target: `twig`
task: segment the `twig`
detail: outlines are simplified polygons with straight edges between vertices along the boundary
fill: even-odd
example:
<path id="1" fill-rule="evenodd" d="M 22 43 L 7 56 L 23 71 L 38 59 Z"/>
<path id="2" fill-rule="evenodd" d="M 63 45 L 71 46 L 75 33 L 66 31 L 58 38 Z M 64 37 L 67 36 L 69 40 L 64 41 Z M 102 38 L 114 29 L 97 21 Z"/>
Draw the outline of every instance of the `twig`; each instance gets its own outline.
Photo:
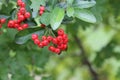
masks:
<path id="1" fill-rule="evenodd" d="M 98 74 L 97 73 L 92 67 L 92 65 L 89 61 L 86 55 L 86 54 L 85 50 L 81 41 L 81 39 L 79 39 L 75 34 L 74 38 L 77 44 L 81 51 L 81 54 L 83 59 L 82 59 L 86 66 L 88 66 L 88 67 L 93 78 L 93 80 L 100 80 L 98 78 Z"/>

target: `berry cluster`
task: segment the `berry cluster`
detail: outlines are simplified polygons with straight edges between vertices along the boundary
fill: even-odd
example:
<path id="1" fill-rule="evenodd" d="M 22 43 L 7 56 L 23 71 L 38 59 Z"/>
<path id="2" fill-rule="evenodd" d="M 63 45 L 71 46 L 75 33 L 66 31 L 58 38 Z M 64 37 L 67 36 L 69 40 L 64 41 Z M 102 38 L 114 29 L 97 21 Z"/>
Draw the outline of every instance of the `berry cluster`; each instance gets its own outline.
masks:
<path id="1" fill-rule="evenodd" d="M 2 23 L 3 25 L 6 21 L 6 19 L 5 18 L 1 18 L 0 21 L 0 28 L 2 28 Z"/>
<path id="2" fill-rule="evenodd" d="M 40 16 L 44 13 L 45 9 L 45 7 L 44 6 L 40 6 L 39 16 L 40 14 Z"/>
<path id="3" fill-rule="evenodd" d="M 37 45 L 41 48 L 42 48 L 49 45 L 51 41 L 51 43 L 54 45 L 50 46 L 52 45 L 49 46 L 49 50 L 57 54 L 60 54 L 62 50 L 63 51 L 67 49 L 68 38 L 66 34 L 65 35 L 64 30 L 60 29 L 59 29 L 57 33 L 58 33 L 58 36 L 56 37 L 49 36 L 45 37 L 47 36 L 42 36 L 42 40 L 39 40 L 38 35 L 37 34 L 33 34 L 32 37 L 32 39 L 36 45 Z"/>
<path id="4" fill-rule="evenodd" d="M 23 23 L 23 21 L 29 18 L 30 18 L 30 13 L 26 11 L 25 5 L 26 6 L 24 2 L 22 0 L 18 0 L 17 3 L 18 6 L 20 7 L 17 14 L 17 20 L 10 20 L 8 23 L 8 28 L 15 28 L 19 31 L 23 30 L 27 28 L 28 28 L 28 24 Z"/>

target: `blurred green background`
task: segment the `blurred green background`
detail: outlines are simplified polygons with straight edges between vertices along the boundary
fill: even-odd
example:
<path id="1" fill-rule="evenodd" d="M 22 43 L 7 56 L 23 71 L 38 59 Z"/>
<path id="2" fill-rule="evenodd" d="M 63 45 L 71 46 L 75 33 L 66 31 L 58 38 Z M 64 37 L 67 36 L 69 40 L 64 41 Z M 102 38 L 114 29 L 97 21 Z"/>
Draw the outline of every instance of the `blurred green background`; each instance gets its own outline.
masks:
<path id="1" fill-rule="evenodd" d="M 4 33 L 0 35 L 0 80 L 120 80 L 120 28 L 120 0 L 96 0 L 96 6 L 90 9 L 96 16 L 98 20 L 99 21 L 95 24 L 89 24 L 85 22 L 79 21 L 81 20 L 77 20 L 75 21 L 77 22 L 66 25 L 61 26 L 69 36 L 69 43 L 68 50 L 60 55 L 57 55 L 52 53 L 47 50 L 47 48 L 41 49 L 34 45 L 32 41 L 28 41 L 26 44 L 22 45 L 17 45 L 14 41 L 14 37 L 16 33 L 16 30 L 9 29 L 3 28 L 0 31 Z"/>

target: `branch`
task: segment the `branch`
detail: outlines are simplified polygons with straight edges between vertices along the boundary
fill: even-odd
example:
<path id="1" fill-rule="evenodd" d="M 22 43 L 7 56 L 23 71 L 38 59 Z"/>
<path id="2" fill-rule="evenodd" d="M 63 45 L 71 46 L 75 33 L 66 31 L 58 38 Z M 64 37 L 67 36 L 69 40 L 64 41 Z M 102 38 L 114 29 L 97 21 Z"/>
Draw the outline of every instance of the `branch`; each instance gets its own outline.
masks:
<path id="1" fill-rule="evenodd" d="M 86 55 L 86 54 L 85 50 L 81 41 L 81 39 L 79 39 L 75 34 L 74 38 L 78 46 L 81 51 L 81 56 L 82 54 L 83 59 L 82 59 L 86 66 L 88 66 L 88 67 L 93 78 L 93 80 L 100 80 L 98 78 L 98 74 L 97 73 L 92 67 L 92 65 L 89 61 Z"/>

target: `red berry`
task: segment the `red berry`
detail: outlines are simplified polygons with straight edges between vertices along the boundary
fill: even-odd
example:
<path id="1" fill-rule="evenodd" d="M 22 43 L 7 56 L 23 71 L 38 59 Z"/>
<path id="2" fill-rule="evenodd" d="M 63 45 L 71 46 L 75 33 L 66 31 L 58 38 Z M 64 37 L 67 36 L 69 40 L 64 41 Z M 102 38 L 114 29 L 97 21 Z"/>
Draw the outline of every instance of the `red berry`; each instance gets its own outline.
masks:
<path id="1" fill-rule="evenodd" d="M 11 28 L 13 28 L 14 24 L 14 21 L 12 20 L 11 19 L 8 23 L 8 27 Z"/>
<path id="2" fill-rule="evenodd" d="M 23 29 L 23 28 L 19 26 L 17 29 L 18 29 L 18 31 L 24 30 Z"/>
<path id="3" fill-rule="evenodd" d="M 19 24 L 15 24 L 14 27 L 17 28 L 21 26 Z"/>
<path id="4" fill-rule="evenodd" d="M 44 12 L 42 11 L 40 11 L 39 13 L 40 17 Z"/>
<path id="5" fill-rule="evenodd" d="M 66 34 L 63 34 L 62 38 L 63 36 L 63 39 L 68 38 Z"/>
<path id="6" fill-rule="evenodd" d="M 3 17 L 0 21 L 1 24 L 4 24 L 6 21 L 5 17 L 4 19 Z"/>
<path id="7" fill-rule="evenodd" d="M 49 41 L 47 40 L 45 40 L 41 43 L 45 46 L 47 46 L 49 43 Z"/>
<path id="8" fill-rule="evenodd" d="M 60 54 L 60 52 L 61 52 L 59 48 L 56 48 L 55 51 L 55 53 Z"/>
<path id="9" fill-rule="evenodd" d="M 22 21 L 25 19 L 23 15 L 19 15 L 18 18 L 21 22 Z"/>
<path id="10" fill-rule="evenodd" d="M 21 20 L 17 20 L 17 23 L 21 23 Z"/>
<path id="11" fill-rule="evenodd" d="M 52 42 L 55 44 L 58 44 L 58 42 L 56 38 L 53 38 Z"/>
<path id="12" fill-rule="evenodd" d="M 50 51 L 55 52 L 55 47 L 51 46 L 49 48 Z"/>
<path id="13" fill-rule="evenodd" d="M 17 16 L 23 15 L 19 12 L 18 11 Z"/>
<path id="14" fill-rule="evenodd" d="M 65 43 L 63 46 L 63 50 L 67 49 L 67 45 Z"/>
<path id="15" fill-rule="evenodd" d="M 23 1 L 21 0 L 16 0 L 19 1 Z"/>
<path id="16" fill-rule="evenodd" d="M 63 29 L 59 29 L 57 33 L 58 33 L 59 36 L 62 36 L 64 34 L 64 30 Z"/>
<path id="17" fill-rule="evenodd" d="M 44 5 L 43 7 L 42 5 L 40 8 L 40 11 L 44 11 L 45 9 Z"/>
<path id="18" fill-rule="evenodd" d="M 40 40 L 39 39 L 35 39 L 34 42 L 34 43 L 38 45 L 39 43 L 40 45 Z"/>
<path id="19" fill-rule="evenodd" d="M 32 34 L 32 40 L 38 39 L 38 34 Z"/>
<path id="20" fill-rule="evenodd" d="M 23 24 L 22 27 L 24 29 L 28 28 L 28 24 Z"/>
<path id="21" fill-rule="evenodd" d="M 52 36 L 48 36 L 47 39 L 48 41 L 52 41 L 53 37 Z"/>
<path id="22" fill-rule="evenodd" d="M 25 7 L 25 3 L 23 1 L 20 5 L 20 7 Z"/>
<path id="23" fill-rule="evenodd" d="M 68 43 L 68 39 L 66 39 L 68 38 L 64 39 L 64 44 L 67 44 Z"/>
<path id="24" fill-rule="evenodd" d="M 58 45 L 65 43 L 63 42 L 65 41 L 62 40 L 58 41 Z"/>
<path id="25" fill-rule="evenodd" d="M 59 49 L 64 50 L 64 46 L 65 45 L 61 44 L 57 46 Z"/>
<path id="26" fill-rule="evenodd" d="M 18 0 L 17 3 L 17 4 L 19 7 L 22 3 L 22 1 L 20 0 Z"/>
<path id="27" fill-rule="evenodd" d="M 57 39 L 59 41 L 63 40 L 62 39 L 62 36 L 58 36 Z"/>
<path id="28" fill-rule="evenodd" d="M 42 36 L 42 41 L 46 40 L 48 38 L 46 36 Z"/>
<path id="29" fill-rule="evenodd" d="M 22 8 L 19 9 L 21 10 L 19 10 L 21 14 L 25 14 L 26 10 L 23 6 Z"/>
<path id="30" fill-rule="evenodd" d="M 31 16 L 29 12 L 26 12 L 24 15 L 25 18 L 30 18 L 30 16 Z"/>
<path id="31" fill-rule="evenodd" d="M 43 44 L 41 43 L 37 45 L 41 48 L 43 48 Z"/>

